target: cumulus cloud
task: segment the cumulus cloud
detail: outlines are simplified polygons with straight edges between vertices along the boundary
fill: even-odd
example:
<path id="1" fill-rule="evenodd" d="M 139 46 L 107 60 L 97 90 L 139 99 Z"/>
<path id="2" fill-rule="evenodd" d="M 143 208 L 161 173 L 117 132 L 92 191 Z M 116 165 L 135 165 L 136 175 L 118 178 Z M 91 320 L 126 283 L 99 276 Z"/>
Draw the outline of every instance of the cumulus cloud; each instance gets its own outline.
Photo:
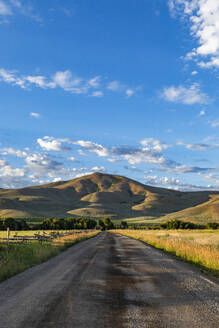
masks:
<path id="1" fill-rule="evenodd" d="M 133 165 L 136 164 L 143 163 L 147 163 L 159 165 L 167 165 L 171 164 L 169 160 L 165 159 L 159 147 L 153 139 L 152 140 L 151 142 L 147 141 L 147 145 L 146 143 L 143 147 L 133 147 L 127 146 L 117 147 L 113 147 L 112 150 L 111 155 L 119 157 L 121 159 L 128 161 L 128 163 Z M 142 141 L 144 145 L 146 139 Z"/>
<path id="2" fill-rule="evenodd" d="M 139 142 L 136 146 L 125 145 L 117 146 L 107 146 L 88 140 L 71 140 L 67 138 L 57 138 L 46 136 L 47 137 L 37 139 L 37 143 L 43 151 L 41 152 L 33 152 L 29 149 L 19 150 L 12 148 L 0 148 L 0 155 L 7 156 L 12 155 L 20 158 L 19 163 L 23 162 L 23 167 L 14 167 L 5 160 L 0 158 L 0 187 L 6 187 L 19 186 L 57 181 L 55 178 L 65 180 L 70 179 L 97 171 L 106 173 L 107 169 L 102 164 L 99 159 L 96 163 L 87 167 L 77 167 L 79 162 L 72 154 L 52 155 L 51 151 L 64 152 L 67 150 L 78 151 L 82 154 L 88 156 L 92 153 L 97 155 L 100 158 L 112 162 L 120 162 L 124 169 L 134 172 L 147 175 L 149 184 L 155 183 L 155 176 L 150 169 L 152 168 L 161 173 L 167 175 L 173 174 L 176 175 L 182 175 L 192 174 L 200 176 L 214 174 L 219 171 L 219 168 L 193 166 L 183 163 L 179 163 L 169 158 L 166 154 L 167 149 L 174 146 L 165 143 L 153 138 L 145 138 Z M 188 149 L 195 150 L 206 150 L 215 148 L 219 148 L 219 144 L 215 142 L 205 140 L 203 143 L 187 143 L 179 142 L 178 144 Z M 169 187 L 168 183 L 172 185 L 177 184 L 178 178 L 174 180 L 166 177 L 161 179 L 159 178 L 156 183 Z M 145 166 L 138 166 L 138 164 L 149 164 L 149 167 Z M 72 168 L 71 162 L 77 164 Z"/>
<path id="3" fill-rule="evenodd" d="M 30 177 L 41 177 L 50 174 L 55 174 L 60 173 L 60 171 L 63 166 L 63 164 L 55 160 L 50 156 L 47 154 L 34 153 L 36 154 L 31 154 L 27 156 L 25 160 L 27 170 L 33 175 Z"/>
<path id="4" fill-rule="evenodd" d="M 139 89 L 141 89 L 140 87 L 132 88 L 128 87 L 124 84 L 123 84 L 116 80 L 109 82 L 107 86 L 107 89 L 112 91 L 115 92 L 123 92 L 127 97 L 128 98 L 132 97 Z"/>
<path id="5" fill-rule="evenodd" d="M 23 15 L 28 17 L 38 22 L 41 22 L 42 20 L 40 16 L 36 12 L 32 4 L 28 3 L 28 4 L 18 0 L 0 0 L 0 16 L 3 17 L 9 17 L 15 15 Z M 0 22 L 3 23 L 8 23 L 8 20 L 1 20 Z"/>
<path id="6" fill-rule="evenodd" d="M 109 83 L 108 84 L 107 88 L 112 91 L 122 91 L 124 89 L 124 85 L 123 85 L 118 81 L 114 80 L 116 81 L 112 81 Z"/>
<path id="7" fill-rule="evenodd" d="M 1 158 L 0 163 L 0 187 L 3 188 L 15 188 L 20 187 L 26 184 L 28 180 L 27 180 L 25 176 L 25 172 L 26 172 L 24 168 L 16 168 L 10 165 L 9 164 L 6 160 L 2 160 Z"/>
<path id="8" fill-rule="evenodd" d="M 198 116 L 203 116 L 207 113 L 206 112 L 205 110 L 201 110 Z"/>
<path id="9" fill-rule="evenodd" d="M 36 87 L 44 89 L 49 89 L 60 88 L 67 92 L 75 94 L 80 94 L 89 95 L 93 97 L 99 98 L 103 96 L 105 90 L 116 91 L 122 91 L 128 98 L 134 95 L 139 88 L 130 88 L 126 86 L 117 81 L 107 83 L 102 80 L 101 76 L 95 76 L 91 78 L 84 78 L 76 76 L 69 70 L 61 71 L 57 71 L 53 76 L 49 77 L 41 75 L 24 75 L 20 74 L 15 70 L 7 70 L 3 68 L 0 68 L 0 80 L 13 86 L 18 86 L 24 89 L 31 89 L 31 87 Z"/>
<path id="10" fill-rule="evenodd" d="M 135 90 L 131 89 L 127 89 L 125 92 L 128 98 L 133 96 L 135 92 Z"/>
<path id="11" fill-rule="evenodd" d="M 78 160 L 74 157 L 72 156 L 68 158 L 69 161 L 76 162 Z"/>
<path id="12" fill-rule="evenodd" d="M 98 172 L 106 172 L 106 168 L 102 166 L 95 166 L 91 168 L 91 171 Z"/>
<path id="13" fill-rule="evenodd" d="M 89 152 L 93 152 L 97 154 L 101 157 L 108 156 L 110 155 L 109 149 L 108 148 L 96 143 L 89 141 L 80 140 L 73 143 L 81 146 L 81 147 L 85 149 Z"/>
<path id="14" fill-rule="evenodd" d="M 203 186 L 192 184 L 191 184 L 184 182 L 177 178 L 173 177 L 169 177 L 165 176 L 166 177 L 160 177 L 156 175 L 152 176 L 145 176 L 144 179 L 145 183 L 153 186 L 166 187 L 164 188 L 179 190 L 184 191 L 201 190 L 212 189 L 212 187 L 210 186 Z"/>
<path id="15" fill-rule="evenodd" d="M 161 97 L 166 100 L 172 102 L 181 103 L 189 105 L 195 104 L 196 103 L 203 104 L 208 102 L 208 97 L 205 93 L 201 92 L 199 84 L 195 83 L 189 87 L 179 86 L 175 86 L 165 87 L 161 93 Z"/>
<path id="16" fill-rule="evenodd" d="M 144 150 L 151 149 L 152 149 L 156 151 L 160 152 L 165 149 L 166 149 L 171 146 L 164 143 L 163 143 L 158 140 L 151 138 L 146 138 L 144 139 L 140 142 L 144 147 Z"/>
<path id="17" fill-rule="evenodd" d="M 89 80 L 88 80 L 87 84 L 93 88 L 98 88 L 100 87 L 101 77 L 102 76 L 95 76 L 95 77 Z"/>
<path id="18" fill-rule="evenodd" d="M 71 147 L 62 144 L 66 142 L 68 143 L 70 141 L 67 139 L 56 139 L 53 137 L 45 136 L 43 139 L 39 138 L 37 139 L 37 143 L 39 144 L 42 149 L 49 151 L 70 151 L 71 149 Z"/>
<path id="19" fill-rule="evenodd" d="M 103 92 L 101 91 L 95 91 L 90 95 L 93 97 L 102 97 L 103 96 Z"/>
<path id="20" fill-rule="evenodd" d="M 117 147 L 113 146 L 114 147 L 108 147 L 88 141 L 80 140 L 73 143 L 83 147 L 82 153 L 79 154 L 86 155 L 85 151 L 96 153 L 99 157 L 108 157 L 108 161 L 112 162 L 116 162 L 120 160 L 126 160 L 129 164 L 150 163 L 160 165 L 172 165 L 176 162 L 169 160 L 165 159 L 161 151 L 169 147 L 167 145 L 155 139 L 150 138 L 141 140 L 141 147 L 121 146 Z"/>
<path id="21" fill-rule="evenodd" d="M 7 155 L 12 155 L 18 157 L 23 158 L 27 156 L 27 153 L 25 151 L 17 150 L 13 148 L 9 147 L 10 148 L 6 148 L 0 149 L 1 154 L 6 156 Z"/>
<path id="22" fill-rule="evenodd" d="M 40 118 L 40 114 L 36 112 L 30 112 L 30 116 L 31 116 L 35 118 Z"/>
<path id="23" fill-rule="evenodd" d="M 191 59 L 195 57 L 204 58 L 199 64 L 202 68 L 219 67 L 219 23 L 218 25 L 219 17 L 219 4 L 218 0 L 169 0 L 169 7 L 172 14 L 178 13 L 188 17 L 190 22 L 190 28 L 191 34 L 197 42 L 197 46 L 193 49 L 187 54 L 187 58 Z"/>

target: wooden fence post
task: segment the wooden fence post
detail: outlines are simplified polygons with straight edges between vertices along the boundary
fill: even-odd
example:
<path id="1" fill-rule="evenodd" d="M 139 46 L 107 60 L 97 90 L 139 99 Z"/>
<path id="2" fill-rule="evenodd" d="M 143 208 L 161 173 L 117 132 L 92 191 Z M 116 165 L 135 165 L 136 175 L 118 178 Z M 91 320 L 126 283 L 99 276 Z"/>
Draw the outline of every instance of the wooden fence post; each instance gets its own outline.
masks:
<path id="1" fill-rule="evenodd" d="M 7 239 L 9 245 L 10 237 L 10 228 L 7 228 Z"/>

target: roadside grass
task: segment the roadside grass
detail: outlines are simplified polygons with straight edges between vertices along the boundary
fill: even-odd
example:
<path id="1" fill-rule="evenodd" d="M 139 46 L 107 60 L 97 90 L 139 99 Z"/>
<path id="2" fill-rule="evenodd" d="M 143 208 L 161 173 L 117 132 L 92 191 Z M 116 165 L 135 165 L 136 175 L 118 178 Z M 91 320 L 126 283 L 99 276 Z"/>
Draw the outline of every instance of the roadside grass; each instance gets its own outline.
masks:
<path id="1" fill-rule="evenodd" d="M 73 233 L 79 230 L 26 230 L 12 231 L 11 229 L 10 233 L 10 237 L 16 236 L 15 235 L 19 237 L 20 236 L 34 236 L 36 234 L 44 234 L 42 233 L 49 234 L 54 232 L 57 233 L 64 233 L 62 232 L 69 233 Z M 6 238 L 7 236 L 7 231 L 0 231 L 0 239 L 2 238 Z"/>
<path id="2" fill-rule="evenodd" d="M 71 246 L 81 241 L 88 239 L 97 235 L 100 231 L 90 231 L 88 232 L 83 232 L 75 234 L 63 236 L 56 238 L 51 241 L 47 241 L 43 242 L 36 241 L 25 243 L 14 244 L 0 243 L 0 282 L 13 276 L 31 267 L 41 263 L 58 254 L 66 249 Z M 30 231 L 20 231 L 20 233 L 30 233 Z"/>
<path id="3" fill-rule="evenodd" d="M 136 239 L 140 240 L 146 243 L 151 245 L 156 248 L 163 250 L 176 256 L 183 260 L 187 261 L 196 265 L 209 272 L 210 272 L 219 277 L 219 231 L 215 230 L 209 231 L 210 230 L 205 231 L 201 230 L 183 231 L 175 230 L 161 231 L 153 230 L 149 231 L 137 230 L 114 230 L 114 232 Z"/>

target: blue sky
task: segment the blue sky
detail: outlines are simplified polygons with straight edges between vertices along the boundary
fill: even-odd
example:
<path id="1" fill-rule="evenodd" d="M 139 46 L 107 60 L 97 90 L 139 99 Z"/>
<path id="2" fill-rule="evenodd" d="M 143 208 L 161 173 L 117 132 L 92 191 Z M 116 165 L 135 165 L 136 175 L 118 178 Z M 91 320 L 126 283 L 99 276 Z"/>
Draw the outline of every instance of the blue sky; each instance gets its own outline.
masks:
<path id="1" fill-rule="evenodd" d="M 219 0 L 113 0 L 109 1 L 93 0 L 38 1 L 0 0 L 0 36 L 1 40 L 0 63 L 0 106 L 1 110 L 0 131 L 0 188 L 11 188 L 69 179 L 97 171 L 127 176 L 147 184 L 182 190 L 219 189 L 219 112 L 219 79 Z"/>

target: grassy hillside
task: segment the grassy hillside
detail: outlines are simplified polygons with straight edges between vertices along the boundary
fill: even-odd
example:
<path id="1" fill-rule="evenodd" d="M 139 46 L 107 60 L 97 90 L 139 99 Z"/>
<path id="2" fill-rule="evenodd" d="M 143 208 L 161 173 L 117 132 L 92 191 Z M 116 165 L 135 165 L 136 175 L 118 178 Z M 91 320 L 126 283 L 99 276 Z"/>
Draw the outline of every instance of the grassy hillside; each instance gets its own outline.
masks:
<path id="1" fill-rule="evenodd" d="M 18 189 L 0 189 L 0 217 L 44 217 L 48 216 L 53 217 L 57 216 L 61 217 L 76 216 L 97 217 L 108 216 L 115 219 L 148 217 L 157 218 L 169 215 L 176 215 L 185 211 L 202 208 L 197 211 L 197 216 L 203 215 L 203 211 L 207 211 L 205 217 L 209 215 L 219 219 L 219 215 L 216 202 L 219 200 L 219 192 L 181 192 L 167 189 L 148 186 L 127 178 L 121 176 L 97 173 L 68 181 L 64 181 L 38 186 L 29 187 Z M 209 210 L 210 203 L 215 201 L 214 210 Z"/>
<path id="2" fill-rule="evenodd" d="M 188 221 L 196 223 L 197 222 L 202 223 L 206 223 L 212 221 L 219 222 L 219 195 L 214 194 L 209 196 L 209 200 L 203 203 L 193 207 L 187 208 L 183 210 L 166 215 L 164 217 L 160 218 L 160 221 L 165 221 L 175 219 L 183 219 L 184 221 Z"/>

